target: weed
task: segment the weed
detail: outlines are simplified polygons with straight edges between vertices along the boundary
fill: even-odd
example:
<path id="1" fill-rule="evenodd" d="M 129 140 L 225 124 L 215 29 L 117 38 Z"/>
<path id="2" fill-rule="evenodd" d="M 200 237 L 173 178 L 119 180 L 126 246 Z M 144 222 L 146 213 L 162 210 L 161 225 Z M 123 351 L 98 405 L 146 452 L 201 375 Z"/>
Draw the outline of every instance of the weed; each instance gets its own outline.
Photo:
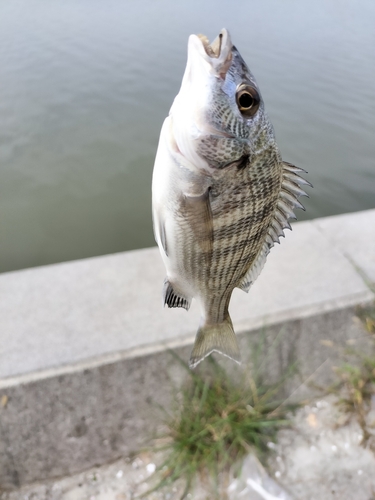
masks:
<path id="1" fill-rule="evenodd" d="M 343 357 L 347 359 L 341 366 L 334 369 L 339 378 L 339 382 L 332 391 L 338 396 L 338 405 L 346 412 L 355 416 L 363 431 L 363 438 L 362 442 L 365 446 L 374 435 L 370 430 L 368 416 L 370 411 L 375 411 L 375 336 L 369 336 L 369 343 L 367 355 L 357 350 L 347 350 Z M 360 319 L 369 333 L 375 333 L 375 308 L 373 305 L 369 307 L 361 307 L 357 312 Z"/>
<path id="2" fill-rule="evenodd" d="M 185 498 L 191 487 L 194 479 L 198 474 L 204 477 L 214 478 L 216 493 L 218 486 L 218 479 L 221 473 L 225 473 L 232 464 L 251 451 L 255 452 L 262 457 L 267 450 L 267 442 L 275 439 L 277 430 L 288 423 L 285 415 L 288 409 L 274 399 L 281 383 L 272 387 L 263 385 L 260 380 L 255 381 L 248 373 L 240 383 L 233 382 L 223 368 L 212 358 L 207 360 L 212 366 L 211 376 L 203 376 L 191 371 L 187 368 L 189 379 L 185 387 L 180 391 L 179 406 L 174 415 L 167 417 L 167 422 L 169 442 L 166 447 L 166 459 L 160 468 L 163 472 L 163 477 L 151 491 L 168 485 L 181 478 L 185 480 L 185 488 L 181 498 Z"/>
<path id="3" fill-rule="evenodd" d="M 357 314 L 359 318 L 363 323 L 368 332 L 371 333 L 375 334 L 375 304 L 371 304 L 373 305 L 358 308 L 357 313 Z"/>
<path id="4" fill-rule="evenodd" d="M 334 368 L 341 382 L 338 393 L 339 398 L 338 403 L 346 412 L 355 415 L 363 431 L 363 444 L 366 444 L 372 435 L 369 431 L 367 423 L 367 416 L 373 404 L 375 396 L 375 356 L 369 357 L 357 352 L 352 352 L 351 355 L 355 357 L 357 362 L 356 365 L 348 363 L 343 364 L 342 367 Z"/>

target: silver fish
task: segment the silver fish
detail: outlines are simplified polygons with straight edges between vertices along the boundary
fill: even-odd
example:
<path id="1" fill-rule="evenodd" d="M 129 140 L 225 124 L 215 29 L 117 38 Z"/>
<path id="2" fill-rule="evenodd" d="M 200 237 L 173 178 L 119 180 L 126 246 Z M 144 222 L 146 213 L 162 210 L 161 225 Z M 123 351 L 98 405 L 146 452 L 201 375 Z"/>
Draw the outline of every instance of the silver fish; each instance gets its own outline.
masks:
<path id="1" fill-rule="evenodd" d="M 188 310 L 193 297 L 199 302 L 202 316 L 190 360 L 192 369 L 214 350 L 240 363 L 240 352 L 228 310 L 233 289 L 237 287 L 247 292 L 262 270 L 270 249 L 284 234 L 283 230 L 290 227 L 288 219 L 295 218 L 294 208 L 304 208 L 298 200 L 299 196 L 306 195 L 300 185 L 311 185 L 298 175 L 303 170 L 283 161 L 276 143 L 273 128 L 266 114 L 260 91 L 252 74 L 233 43 L 227 30 L 223 29 L 211 45 L 204 35 L 190 35 L 188 43 L 188 59 L 180 90 L 162 127 L 154 168 L 152 186 L 154 235 L 167 271 L 163 293 L 164 303 L 171 307 L 182 307 Z"/>

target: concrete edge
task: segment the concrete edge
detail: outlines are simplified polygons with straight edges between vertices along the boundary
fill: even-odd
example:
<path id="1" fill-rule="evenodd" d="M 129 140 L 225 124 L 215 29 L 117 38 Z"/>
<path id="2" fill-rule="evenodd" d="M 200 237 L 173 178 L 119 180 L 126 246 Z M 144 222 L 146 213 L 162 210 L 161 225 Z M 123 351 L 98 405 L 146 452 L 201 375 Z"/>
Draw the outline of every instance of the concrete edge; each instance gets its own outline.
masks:
<path id="1" fill-rule="evenodd" d="M 190 335 L 188 336 L 179 338 L 164 342 L 160 342 L 136 348 L 106 354 L 83 361 L 45 370 L 25 374 L 0 380 L 0 390 L 20 385 L 37 382 L 52 377 L 81 372 L 85 370 L 115 363 L 125 360 L 147 356 L 169 350 L 172 350 L 192 345 L 196 335 Z M 291 309 L 287 311 L 283 311 L 265 316 L 258 320 L 254 320 L 250 322 L 242 322 L 235 325 L 235 330 L 238 335 L 242 335 L 259 329 L 297 320 L 308 318 L 316 315 L 344 309 L 363 304 L 372 303 L 375 299 L 375 295 L 370 288 L 367 292 L 356 294 L 355 295 L 328 302 L 317 303 L 307 307 Z"/>
<path id="2" fill-rule="evenodd" d="M 67 367 L 65 372 L 49 370 L 39 374 L 38 379 L 21 377 L 10 380 L 8 386 L 0 389 L 0 399 L 5 395 L 8 403 L 0 409 L 0 489 L 13 489 L 28 483 L 72 474 L 135 452 L 144 447 L 162 422 L 160 408 L 172 409 L 175 390 L 189 378 L 187 370 L 164 346 L 158 345 L 159 352 L 128 352 Z M 252 354 L 262 344 L 260 359 L 267 360 L 263 366 L 267 378 L 276 383 L 285 374 L 288 366 L 297 362 L 301 370 L 287 383 L 287 399 L 299 400 L 311 397 L 310 380 L 322 387 L 332 382 L 332 366 L 337 363 L 339 352 L 349 344 L 361 349 L 370 340 L 359 320 L 353 321 L 356 307 L 373 301 L 369 301 L 357 303 L 351 306 L 325 311 L 276 323 L 239 336 L 244 366 L 251 364 Z M 187 359 L 190 349 L 188 339 L 184 339 L 186 347 L 169 345 L 183 361 Z M 220 362 L 230 373 L 240 375 L 244 371 L 233 363 L 220 357 Z M 208 367 L 202 365 L 196 370 L 203 374 Z"/>

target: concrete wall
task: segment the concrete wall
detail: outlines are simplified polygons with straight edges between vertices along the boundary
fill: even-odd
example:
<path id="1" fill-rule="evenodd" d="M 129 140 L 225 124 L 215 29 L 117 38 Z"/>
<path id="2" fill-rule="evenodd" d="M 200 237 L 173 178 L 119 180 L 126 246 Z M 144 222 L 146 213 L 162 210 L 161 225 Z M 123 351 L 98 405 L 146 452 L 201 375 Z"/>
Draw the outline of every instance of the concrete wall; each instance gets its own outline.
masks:
<path id="1" fill-rule="evenodd" d="M 10 488 L 32 481 L 69 474 L 116 458 L 139 448 L 160 422 L 157 403 L 168 408 L 173 397 L 172 384 L 178 385 L 188 375 L 167 349 L 172 348 L 187 361 L 200 316 L 195 306 L 189 311 L 162 309 L 161 294 L 164 272 L 157 249 L 142 250 L 15 272 L 0 275 L 0 419 L 0 486 Z M 353 317 L 356 305 L 371 302 L 375 299 L 372 287 L 375 282 L 375 210 L 295 224 L 281 245 L 272 250 L 262 274 L 248 295 L 236 290 L 232 299 L 231 312 L 235 328 L 240 335 L 245 363 L 260 336 L 265 336 L 268 356 L 263 365 L 271 378 L 277 377 L 291 360 L 299 361 L 300 372 L 288 388 L 292 392 L 310 376 L 325 384 L 331 375 L 330 366 L 338 351 L 326 340 L 333 341 L 335 346 L 344 345 L 347 340 L 361 344 L 366 343 L 366 333 Z M 293 396 L 305 394 L 308 387 L 305 383 Z M 280 343 L 273 347 L 273 341 L 279 333 Z"/>

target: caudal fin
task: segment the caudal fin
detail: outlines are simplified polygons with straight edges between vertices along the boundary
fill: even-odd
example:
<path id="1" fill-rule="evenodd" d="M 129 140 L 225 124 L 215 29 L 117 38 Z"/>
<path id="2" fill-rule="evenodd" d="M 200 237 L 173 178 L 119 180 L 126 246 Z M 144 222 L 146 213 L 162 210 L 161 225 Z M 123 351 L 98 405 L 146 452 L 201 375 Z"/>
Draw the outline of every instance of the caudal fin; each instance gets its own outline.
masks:
<path id="1" fill-rule="evenodd" d="M 190 368 L 194 368 L 205 358 L 213 352 L 217 352 L 226 356 L 239 363 L 241 363 L 241 357 L 236 337 L 230 317 L 229 317 L 223 322 L 219 324 L 206 324 L 200 327 L 197 333 L 194 346 L 191 355 L 189 364 Z"/>

